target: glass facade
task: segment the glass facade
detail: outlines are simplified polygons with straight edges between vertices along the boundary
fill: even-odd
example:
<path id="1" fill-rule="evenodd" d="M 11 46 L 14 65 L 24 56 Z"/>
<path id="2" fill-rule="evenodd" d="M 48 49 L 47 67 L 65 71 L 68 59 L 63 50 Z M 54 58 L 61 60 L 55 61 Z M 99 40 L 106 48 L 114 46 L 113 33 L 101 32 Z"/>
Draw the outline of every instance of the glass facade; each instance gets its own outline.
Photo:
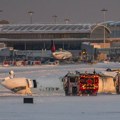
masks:
<path id="1" fill-rule="evenodd" d="M 111 32 L 111 36 L 109 37 L 116 38 L 120 38 L 120 21 L 116 22 L 112 21 L 110 22 L 106 22 L 107 26 L 110 28 Z"/>
<path id="2" fill-rule="evenodd" d="M 26 50 L 50 50 L 51 45 L 51 41 L 38 41 L 40 42 L 36 41 L 34 42 L 30 41 L 32 42 L 28 41 L 30 42 L 23 41 L 25 42 L 21 41 L 23 42 L 18 41 L 20 42 L 15 42 L 7 43 L 8 46 L 11 46 L 15 48 L 13 49 Z M 77 40 L 72 41 L 66 40 L 68 41 L 54 41 L 55 43 L 56 49 L 57 49 L 61 48 L 67 50 L 80 50 L 81 48 L 81 42 Z"/>
<path id="3" fill-rule="evenodd" d="M 9 33 L 5 34 L 7 33 L 2 33 L 1 35 L 0 33 L 0 38 L 15 39 L 49 39 L 64 38 L 89 38 L 90 34 L 91 33 Z"/>
<path id="4" fill-rule="evenodd" d="M 80 50 L 81 48 L 81 42 L 85 41 L 91 42 L 90 40 L 97 42 L 96 39 L 97 38 L 103 39 L 103 26 L 98 27 L 91 33 L 92 30 L 95 25 L 89 24 L 28 24 L 15 25 L 13 24 L 10 24 L 6 25 L 0 26 L 0 41 L 6 43 L 7 46 L 10 47 L 14 47 L 15 49 L 26 50 L 41 50 L 43 49 L 50 50 L 51 40 L 54 40 L 56 47 L 57 48 L 62 48 L 66 50 Z M 106 37 L 109 37 L 109 33 L 106 28 Z"/>

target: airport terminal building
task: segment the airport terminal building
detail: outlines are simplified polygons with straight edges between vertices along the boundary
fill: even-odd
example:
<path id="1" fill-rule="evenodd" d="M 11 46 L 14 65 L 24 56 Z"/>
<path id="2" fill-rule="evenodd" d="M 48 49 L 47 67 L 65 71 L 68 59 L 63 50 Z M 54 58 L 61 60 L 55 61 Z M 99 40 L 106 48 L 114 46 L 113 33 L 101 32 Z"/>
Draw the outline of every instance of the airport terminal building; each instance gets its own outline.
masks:
<path id="1" fill-rule="evenodd" d="M 119 56 L 120 54 L 120 22 L 108 21 L 108 22 L 96 24 L 8 24 L 0 25 L 0 43 L 4 43 L 7 47 L 12 47 L 14 51 L 15 50 L 19 50 L 19 54 L 17 51 L 16 55 L 21 55 L 33 57 L 37 56 L 42 57 L 50 57 L 51 55 L 50 46 L 51 48 L 51 40 L 53 40 L 57 49 L 61 48 L 67 50 L 71 51 L 74 56 L 79 56 L 80 51 L 86 46 L 86 48 L 90 56 L 94 56 L 92 55 L 95 54 L 95 48 L 93 47 L 93 43 L 98 43 L 100 47 L 100 50 L 97 46 L 99 52 L 104 52 L 108 54 L 111 54 L 111 56 Z M 112 47 L 103 48 L 103 46 L 105 45 L 99 44 L 104 42 L 104 37 L 106 43 L 112 43 Z M 84 42 L 92 43 L 92 45 L 83 45 L 83 41 Z M 3 55 L 7 55 L 7 53 Z"/>
<path id="2" fill-rule="evenodd" d="M 62 48 L 68 50 L 80 50 L 81 48 L 81 43 L 83 42 L 87 42 L 98 43 L 103 42 L 104 27 L 105 29 L 105 33 L 106 39 L 109 38 L 110 38 L 111 32 L 111 30 L 106 26 L 102 24 L 8 24 L 4 25 L 1 25 L 0 28 L 0 40 L 1 44 L 3 42 L 5 43 L 7 47 L 13 47 L 14 49 L 25 50 L 45 50 L 43 49 L 50 50 L 51 40 L 54 40 L 56 47 L 57 48 Z"/>

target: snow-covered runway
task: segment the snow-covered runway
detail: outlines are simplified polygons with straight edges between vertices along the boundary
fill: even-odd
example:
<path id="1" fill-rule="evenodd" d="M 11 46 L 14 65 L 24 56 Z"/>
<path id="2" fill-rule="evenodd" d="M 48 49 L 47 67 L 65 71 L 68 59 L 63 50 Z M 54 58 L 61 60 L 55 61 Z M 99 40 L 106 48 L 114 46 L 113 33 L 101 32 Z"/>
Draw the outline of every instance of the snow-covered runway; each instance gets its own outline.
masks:
<path id="1" fill-rule="evenodd" d="M 23 97 L 14 97 L 16 96 L 10 97 L 0 97 L 0 120 L 119 120 L 120 118 L 120 96 L 118 95 L 99 95 L 97 96 L 92 96 L 72 97 L 65 97 L 61 96 L 47 97 L 34 97 L 34 104 L 23 104 Z"/>
<path id="2" fill-rule="evenodd" d="M 1 86 L 0 87 L 0 120 L 120 120 L 120 95 L 103 95 L 99 94 L 98 96 L 85 96 L 75 97 L 55 96 L 33 96 L 34 100 L 34 104 L 24 104 L 23 101 L 24 96 L 16 95 L 15 95 Z M 59 77 L 63 76 L 69 71 L 73 71 L 77 70 L 82 72 L 86 71 L 90 72 L 94 70 L 94 69 L 98 72 L 107 68 L 120 68 L 120 64 L 118 63 L 108 63 L 104 64 L 102 63 L 98 63 L 100 64 L 92 65 L 85 65 L 87 64 L 81 65 L 82 64 L 76 65 L 48 66 L 20 67 L 9 67 L 5 68 L 1 67 L 0 70 L 0 78 L 6 77 L 8 74 L 9 70 L 14 70 L 17 77 L 25 77 L 38 80 L 39 81 L 43 84 L 49 80 L 49 85 L 54 84 L 54 85 L 61 84 L 56 81 L 60 78 Z"/>

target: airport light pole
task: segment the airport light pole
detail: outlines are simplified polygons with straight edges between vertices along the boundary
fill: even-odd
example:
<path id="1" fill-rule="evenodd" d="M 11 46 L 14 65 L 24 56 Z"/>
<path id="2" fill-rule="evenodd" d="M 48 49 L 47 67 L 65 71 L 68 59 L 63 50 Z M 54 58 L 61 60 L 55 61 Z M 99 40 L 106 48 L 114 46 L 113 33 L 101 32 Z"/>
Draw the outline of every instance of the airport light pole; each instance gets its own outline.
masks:
<path id="1" fill-rule="evenodd" d="M 101 10 L 103 13 L 103 17 L 104 23 L 104 47 L 105 49 L 105 44 L 106 40 L 105 39 L 106 39 L 105 32 L 105 25 L 106 17 L 106 13 L 108 10 L 104 8 Z"/>
<path id="2" fill-rule="evenodd" d="M 0 12 L 3 12 L 3 10 L 0 10 Z"/>
<path id="3" fill-rule="evenodd" d="M 34 23 L 33 22 L 32 15 L 33 17 L 34 11 L 28 11 L 28 13 L 30 16 L 30 24 Z"/>
<path id="4" fill-rule="evenodd" d="M 0 10 L 0 13 L 4 12 L 2 11 L 4 10 Z"/>
<path id="5" fill-rule="evenodd" d="M 67 18 L 64 20 L 67 25 L 70 21 L 71 20 Z"/>
<path id="6" fill-rule="evenodd" d="M 51 16 L 53 17 L 55 25 L 57 22 L 57 17 L 59 16 L 56 15 Z"/>

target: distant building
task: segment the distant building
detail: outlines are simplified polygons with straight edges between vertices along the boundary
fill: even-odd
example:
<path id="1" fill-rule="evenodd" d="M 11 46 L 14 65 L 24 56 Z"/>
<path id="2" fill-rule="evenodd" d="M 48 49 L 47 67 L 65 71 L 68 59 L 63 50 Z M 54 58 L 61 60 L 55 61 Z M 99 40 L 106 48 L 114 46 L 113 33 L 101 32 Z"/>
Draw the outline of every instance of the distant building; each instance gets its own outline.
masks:
<path id="1" fill-rule="evenodd" d="M 2 48 L 6 47 L 5 43 L 0 43 L 0 48 Z"/>
<path id="2" fill-rule="evenodd" d="M 115 22 L 113 21 L 108 21 L 110 22 L 106 22 L 106 25 L 110 28 L 111 32 L 111 33 L 110 37 L 113 38 L 120 38 L 120 21 Z"/>
<path id="3" fill-rule="evenodd" d="M 98 43 L 103 42 L 103 33 L 104 27 L 105 29 L 105 34 L 106 38 L 110 38 L 110 34 L 111 32 L 109 28 L 101 24 L 9 24 L 5 25 L 1 25 L 0 28 L 0 42 L 4 42 L 8 47 L 12 47 L 16 49 L 23 50 L 45 50 L 43 49 L 49 50 L 50 48 L 51 40 L 54 40 L 55 42 L 56 48 L 62 48 L 68 50 L 80 50 L 81 48 L 81 43 L 83 42 L 87 42 Z"/>
<path id="4" fill-rule="evenodd" d="M 94 24 L 1 24 L 0 27 L 0 42 L 5 44 L 7 48 L 8 47 L 12 47 L 16 49 L 21 51 L 16 52 L 17 54 L 24 53 L 26 54 L 33 50 L 32 54 L 36 55 L 40 52 L 39 57 L 45 56 L 49 56 L 50 52 L 51 40 L 54 40 L 57 49 L 61 48 L 72 52 L 74 56 L 79 56 L 81 49 L 85 49 L 82 44 L 84 42 L 88 42 L 92 44 L 86 46 L 89 52 L 91 58 L 93 55 L 98 53 L 95 51 L 102 52 L 108 55 L 115 54 L 118 56 L 120 52 L 120 22 L 108 21 L 104 23 Z M 105 36 L 105 44 L 103 43 L 104 41 L 104 34 Z M 105 35 L 104 32 L 104 27 L 105 29 Z"/>

